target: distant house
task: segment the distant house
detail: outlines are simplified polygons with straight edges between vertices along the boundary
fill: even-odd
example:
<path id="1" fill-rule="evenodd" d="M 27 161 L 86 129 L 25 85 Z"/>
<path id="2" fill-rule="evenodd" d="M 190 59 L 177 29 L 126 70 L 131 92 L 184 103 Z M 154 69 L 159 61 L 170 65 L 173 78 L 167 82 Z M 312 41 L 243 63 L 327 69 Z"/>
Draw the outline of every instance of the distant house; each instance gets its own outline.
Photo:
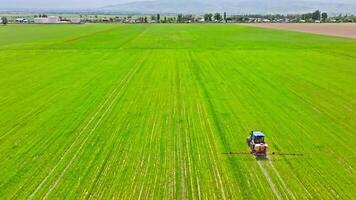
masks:
<path id="1" fill-rule="evenodd" d="M 101 21 L 104 22 L 110 22 L 110 19 L 108 18 L 102 18 Z"/>
<path id="2" fill-rule="evenodd" d="M 50 16 L 46 18 L 34 18 L 34 23 L 39 24 L 52 24 L 59 23 L 60 21 L 58 16 Z"/>
<path id="3" fill-rule="evenodd" d="M 198 17 L 194 20 L 197 22 L 204 23 L 205 21 L 205 19 L 203 18 Z"/>
<path id="4" fill-rule="evenodd" d="M 52 23 L 50 24 L 55 23 L 59 23 L 60 21 L 58 16 L 49 16 L 48 19 L 48 23 Z"/>
<path id="5" fill-rule="evenodd" d="M 19 18 L 15 19 L 15 22 L 18 23 L 28 23 L 29 21 L 27 19 L 23 18 Z"/>
<path id="6" fill-rule="evenodd" d="M 132 19 L 129 19 L 128 23 L 134 23 L 138 22 L 138 19 L 134 18 L 130 18 Z"/>
<path id="7" fill-rule="evenodd" d="M 16 21 L 14 22 L 18 23 L 22 23 L 23 19 L 24 18 L 18 18 L 14 20 Z"/>
<path id="8" fill-rule="evenodd" d="M 48 23 L 48 18 L 34 18 L 34 23 L 39 24 L 43 24 Z"/>
<path id="9" fill-rule="evenodd" d="M 77 24 L 81 23 L 81 21 L 80 17 L 72 17 L 74 18 L 69 18 L 70 23 L 77 23 Z"/>

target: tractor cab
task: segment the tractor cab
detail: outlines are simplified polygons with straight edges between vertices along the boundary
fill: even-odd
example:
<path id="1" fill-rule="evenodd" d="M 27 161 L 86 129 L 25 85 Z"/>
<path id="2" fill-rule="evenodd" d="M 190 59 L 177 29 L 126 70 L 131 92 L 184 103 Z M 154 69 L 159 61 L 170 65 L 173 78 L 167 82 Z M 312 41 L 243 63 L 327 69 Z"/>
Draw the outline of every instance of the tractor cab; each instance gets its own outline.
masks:
<path id="1" fill-rule="evenodd" d="M 267 153 L 267 149 L 268 145 L 266 144 L 264 139 L 265 137 L 264 133 L 260 131 L 252 131 L 250 135 L 247 139 L 247 143 L 251 150 L 251 154 L 252 153 L 256 155 L 264 155 Z"/>
<path id="2" fill-rule="evenodd" d="M 265 137 L 263 132 L 252 132 L 251 135 L 251 137 L 253 141 L 256 145 L 257 142 L 258 144 L 261 143 L 265 143 L 264 141 L 264 137 Z"/>

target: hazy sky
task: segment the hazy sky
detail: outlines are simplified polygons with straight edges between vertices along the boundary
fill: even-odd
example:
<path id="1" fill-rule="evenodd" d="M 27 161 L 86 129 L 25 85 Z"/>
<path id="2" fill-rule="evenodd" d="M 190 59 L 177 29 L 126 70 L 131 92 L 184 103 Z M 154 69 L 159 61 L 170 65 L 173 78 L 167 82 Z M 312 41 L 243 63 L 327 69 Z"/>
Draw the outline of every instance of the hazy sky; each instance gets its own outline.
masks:
<path id="1" fill-rule="evenodd" d="M 142 0 L 0 0 L 0 9 L 3 8 L 96 8 L 108 5 L 113 5 L 125 2 L 136 1 L 144 1 Z M 356 2 L 356 0 L 305 0 L 303 1 L 330 2 Z M 166 0 L 169 1 L 180 1 L 178 0 Z M 290 1 L 288 0 L 280 0 L 283 1 Z"/>
<path id="2" fill-rule="evenodd" d="M 117 4 L 125 2 L 136 1 L 134 0 L 0 0 L 0 8 L 95 8 L 104 6 Z"/>

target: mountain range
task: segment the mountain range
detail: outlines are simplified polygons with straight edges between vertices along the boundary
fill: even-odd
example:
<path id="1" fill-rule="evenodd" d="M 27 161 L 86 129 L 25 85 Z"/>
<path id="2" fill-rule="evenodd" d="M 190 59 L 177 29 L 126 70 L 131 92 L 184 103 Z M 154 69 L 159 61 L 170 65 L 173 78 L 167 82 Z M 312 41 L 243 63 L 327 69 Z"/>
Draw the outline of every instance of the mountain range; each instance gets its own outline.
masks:
<path id="1" fill-rule="evenodd" d="M 218 12 L 227 12 L 230 14 L 287 14 L 309 12 L 314 11 L 318 9 L 332 14 L 356 14 L 356 1 L 349 1 L 329 0 L 325 1 L 319 0 L 220 0 L 222 1 L 214 0 L 181 0 L 177 1 L 163 0 L 149 0 L 147 1 L 137 1 L 106 6 L 98 9 L 102 11 L 110 11 L 130 13 L 143 13 L 147 14 L 154 13 L 178 13 L 201 14 L 211 12 L 211 13 Z"/>

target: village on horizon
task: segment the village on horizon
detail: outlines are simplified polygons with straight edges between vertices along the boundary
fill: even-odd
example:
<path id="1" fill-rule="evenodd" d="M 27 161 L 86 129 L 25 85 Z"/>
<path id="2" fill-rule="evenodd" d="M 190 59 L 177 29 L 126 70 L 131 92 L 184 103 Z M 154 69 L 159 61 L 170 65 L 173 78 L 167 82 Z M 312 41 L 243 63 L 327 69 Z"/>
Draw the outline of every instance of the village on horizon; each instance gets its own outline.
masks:
<path id="1" fill-rule="evenodd" d="M 207 13 L 203 15 L 184 14 L 170 15 L 159 14 L 149 15 L 126 15 L 104 14 L 83 13 L 77 14 L 70 13 L 68 14 L 59 14 L 55 12 L 47 14 L 38 14 L 14 13 L 0 14 L 1 18 L 0 23 L 7 24 L 62 24 L 69 23 L 73 24 L 88 23 L 356 23 L 356 15 L 345 15 L 329 16 L 328 13 L 317 10 L 313 12 L 301 14 L 290 14 L 286 15 L 280 14 L 272 14 L 264 15 L 260 14 L 240 15 L 230 15 L 225 12 L 223 13 Z"/>

